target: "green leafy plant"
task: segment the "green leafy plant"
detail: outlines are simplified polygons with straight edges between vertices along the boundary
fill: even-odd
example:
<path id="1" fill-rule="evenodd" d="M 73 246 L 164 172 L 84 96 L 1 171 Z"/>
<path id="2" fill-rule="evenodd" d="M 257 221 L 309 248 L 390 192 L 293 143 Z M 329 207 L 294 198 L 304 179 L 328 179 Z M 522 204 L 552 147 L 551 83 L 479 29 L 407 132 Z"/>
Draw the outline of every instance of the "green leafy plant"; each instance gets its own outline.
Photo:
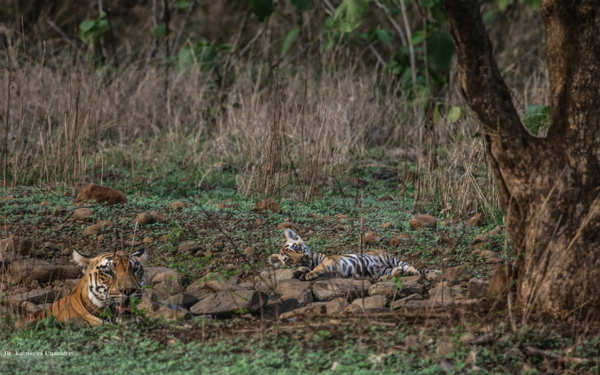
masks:
<path id="1" fill-rule="evenodd" d="M 79 35 L 81 40 L 87 45 L 91 45 L 99 41 L 102 36 L 110 29 L 111 25 L 109 21 L 106 16 L 106 12 L 100 12 L 98 19 L 87 19 L 82 22 L 79 26 Z"/>

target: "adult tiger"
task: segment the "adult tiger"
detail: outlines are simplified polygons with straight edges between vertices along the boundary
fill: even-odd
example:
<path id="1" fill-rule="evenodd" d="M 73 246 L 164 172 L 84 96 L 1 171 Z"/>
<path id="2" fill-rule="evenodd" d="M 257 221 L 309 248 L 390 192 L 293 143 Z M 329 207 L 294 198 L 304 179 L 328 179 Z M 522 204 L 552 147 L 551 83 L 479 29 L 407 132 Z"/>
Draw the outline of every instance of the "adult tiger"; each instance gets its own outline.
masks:
<path id="1" fill-rule="evenodd" d="M 368 277 L 377 279 L 386 276 L 393 276 L 407 274 L 419 274 L 420 272 L 415 268 L 385 252 L 368 252 L 363 254 L 327 255 L 319 253 L 313 253 L 304 242 L 300 236 L 290 229 L 285 229 L 284 234 L 286 242 L 279 254 L 271 255 L 270 263 L 274 265 L 283 264 L 290 266 L 302 266 L 307 268 L 304 278 L 306 280 L 312 280 L 324 275 L 332 275 L 345 278 L 352 277 Z"/>
<path id="2" fill-rule="evenodd" d="M 51 315 L 59 321 L 75 320 L 90 325 L 98 325 L 104 322 L 103 313 L 106 308 L 110 309 L 116 316 L 120 317 L 130 312 L 130 302 L 132 297 L 141 297 L 143 282 L 144 270 L 143 265 L 147 258 L 147 254 L 143 248 L 129 255 L 119 250 L 112 253 L 104 253 L 94 257 L 88 257 L 76 251 L 73 252 L 73 260 L 79 265 L 84 268 L 82 277 L 77 285 L 70 294 L 54 302 L 49 309 L 36 313 L 31 316 L 25 317 L 27 321 L 42 319 Z"/>

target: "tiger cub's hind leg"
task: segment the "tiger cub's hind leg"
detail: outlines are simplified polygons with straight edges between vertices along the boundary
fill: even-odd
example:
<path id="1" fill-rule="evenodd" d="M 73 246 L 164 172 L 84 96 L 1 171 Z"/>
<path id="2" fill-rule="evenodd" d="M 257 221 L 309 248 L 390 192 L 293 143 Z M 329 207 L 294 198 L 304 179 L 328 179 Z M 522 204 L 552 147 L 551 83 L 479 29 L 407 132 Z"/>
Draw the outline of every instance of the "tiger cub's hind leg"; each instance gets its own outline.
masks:
<path id="1" fill-rule="evenodd" d="M 419 275 L 421 274 L 419 270 L 418 270 L 414 267 L 407 264 L 403 264 L 405 265 L 400 265 L 392 269 L 391 274 L 392 277 L 396 276 L 409 275 Z"/>

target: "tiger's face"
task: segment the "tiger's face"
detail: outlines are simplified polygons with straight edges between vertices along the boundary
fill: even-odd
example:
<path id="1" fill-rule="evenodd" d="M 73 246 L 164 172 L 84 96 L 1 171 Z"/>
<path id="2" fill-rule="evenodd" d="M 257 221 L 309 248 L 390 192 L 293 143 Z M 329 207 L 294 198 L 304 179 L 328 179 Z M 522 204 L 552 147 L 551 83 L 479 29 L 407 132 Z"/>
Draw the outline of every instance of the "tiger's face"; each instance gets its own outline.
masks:
<path id="1" fill-rule="evenodd" d="M 73 257 L 74 261 L 84 268 L 84 281 L 88 299 L 97 309 L 109 308 L 120 316 L 130 313 L 130 302 L 132 297 L 141 298 L 144 273 L 144 265 L 147 255 L 143 248 L 129 255 L 121 251 L 101 254 L 95 257 L 87 257 L 74 250 Z"/>
<path id="2" fill-rule="evenodd" d="M 271 256 L 271 264 L 281 263 L 281 265 L 294 266 L 308 266 L 310 262 L 310 258 L 312 254 L 309 248 L 304 243 L 301 237 L 292 230 L 291 229 L 287 229 L 283 232 L 286 239 L 286 244 L 281 248 L 280 253 Z"/>

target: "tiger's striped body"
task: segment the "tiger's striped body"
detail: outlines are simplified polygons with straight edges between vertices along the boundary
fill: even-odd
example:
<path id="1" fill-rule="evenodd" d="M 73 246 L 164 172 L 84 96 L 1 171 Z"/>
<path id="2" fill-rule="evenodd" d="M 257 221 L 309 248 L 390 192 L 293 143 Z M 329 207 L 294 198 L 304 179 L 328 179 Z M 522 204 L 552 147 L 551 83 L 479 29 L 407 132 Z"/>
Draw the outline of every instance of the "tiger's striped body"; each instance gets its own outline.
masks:
<path id="1" fill-rule="evenodd" d="M 101 316 L 105 307 L 117 313 L 119 317 L 125 313 L 129 312 L 129 304 L 131 297 L 141 297 L 141 290 L 143 283 L 143 263 L 146 259 L 146 252 L 142 249 L 130 255 L 121 252 L 107 253 L 101 254 L 95 257 L 87 257 L 74 250 L 73 258 L 76 263 L 85 268 L 83 276 L 70 294 L 54 302 L 48 310 L 41 311 L 25 317 L 26 323 L 51 316 L 60 321 L 74 320 L 89 325 L 99 325 L 105 321 Z"/>
<path id="2" fill-rule="evenodd" d="M 355 254 L 335 255 L 329 256 L 319 253 L 313 253 L 299 236 L 292 229 L 286 229 L 284 233 L 286 239 L 286 243 L 278 255 L 275 255 L 271 260 L 294 266 L 302 266 L 307 267 L 309 271 L 305 275 L 305 280 L 312 280 L 322 276 L 334 276 L 346 278 L 355 277 L 353 278 L 366 277 L 378 279 L 385 276 L 393 276 L 407 274 L 419 274 L 418 270 L 404 262 L 384 252 L 369 252 L 362 254 Z"/>

